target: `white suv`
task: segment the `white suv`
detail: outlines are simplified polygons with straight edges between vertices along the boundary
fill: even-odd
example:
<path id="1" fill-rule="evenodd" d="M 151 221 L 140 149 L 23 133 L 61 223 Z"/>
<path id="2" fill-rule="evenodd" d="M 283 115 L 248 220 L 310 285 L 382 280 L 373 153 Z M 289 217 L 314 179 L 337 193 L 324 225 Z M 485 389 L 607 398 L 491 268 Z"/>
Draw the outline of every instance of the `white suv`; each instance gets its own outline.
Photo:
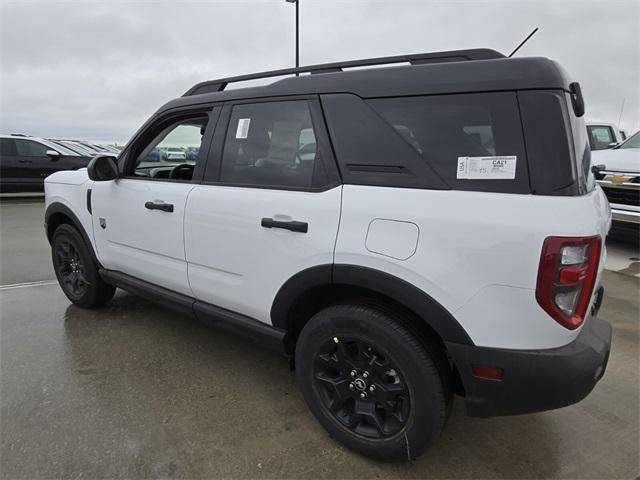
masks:
<path id="1" fill-rule="evenodd" d="M 596 317 L 603 291 L 599 281 L 605 257 L 604 240 L 611 222 L 608 202 L 592 176 L 581 91 L 555 62 L 542 58 L 506 58 L 493 50 L 471 50 L 373 59 L 284 70 L 204 82 L 161 108 L 134 136 L 118 158 L 97 156 L 86 170 L 53 174 L 46 181 L 46 226 L 56 273 L 65 295 L 86 309 L 106 303 L 117 286 L 275 347 L 290 357 L 310 410 L 335 439 L 366 455 L 387 460 L 412 458 L 424 451 L 443 429 L 455 393 L 464 398 L 470 416 L 511 415 L 562 407 L 584 399 L 604 373 L 610 348 L 611 326 Z M 155 163 L 147 156 L 169 146 L 199 153 L 195 162 Z M 260 87 L 224 90 L 229 82 L 307 72 Z M 408 66 L 341 71 L 346 67 L 408 62 Z"/>

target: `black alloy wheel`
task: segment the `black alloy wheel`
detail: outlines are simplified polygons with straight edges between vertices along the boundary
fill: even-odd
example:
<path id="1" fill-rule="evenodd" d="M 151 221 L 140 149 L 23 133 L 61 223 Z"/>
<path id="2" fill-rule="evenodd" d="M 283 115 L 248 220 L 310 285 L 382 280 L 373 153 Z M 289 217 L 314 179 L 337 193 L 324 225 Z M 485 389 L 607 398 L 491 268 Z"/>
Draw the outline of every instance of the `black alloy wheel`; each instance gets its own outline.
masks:
<path id="1" fill-rule="evenodd" d="M 80 297 L 85 293 L 87 288 L 90 284 L 86 276 L 86 272 L 85 267 L 78 251 L 74 244 L 66 238 L 57 243 L 54 253 L 57 260 L 56 265 L 62 285 L 63 289 L 75 296 Z"/>
<path id="2" fill-rule="evenodd" d="M 402 312 L 366 299 L 358 302 L 331 305 L 315 313 L 302 328 L 295 347 L 295 369 L 302 391 L 310 410 L 331 436 L 353 450 L 369 457 L 385 461 L 411 460 L 426 450 L 438 436 L 445 425 L 452 399 L 450 370 L 444 353 L 432 339 L 415 336 L 406 326 L 410 321 Z"/>
<path id="3" fill-rule="evenodd" d="M 55 273 L 61 287 L 67 298 L 77 305 L 84 308 L 91 308 L 100 306 L 111 299 L 116 291 L 115 287 L 106 283 L 99 274 L 98 266 L 90 249 L 83 237 L 75 227 L 69 224 L 62 224 L 56 228 L 51 240 L 52 258 Z"/>
<path id="4" fill-rule="evenodd" d="M 394 436 L 402 430 L 406 423 L 410 412 L 410 396 L 406 381 L 395 363 L 380 347 L 371 344 L 365 340 L 352 337 L 346 338 L 335 337 L 323 345 L 316 356 L 314 371 L 314 385 L 324 406 L 336 420 L 346 428 L 359 435 L 370 438 L 386 438 Z"/>

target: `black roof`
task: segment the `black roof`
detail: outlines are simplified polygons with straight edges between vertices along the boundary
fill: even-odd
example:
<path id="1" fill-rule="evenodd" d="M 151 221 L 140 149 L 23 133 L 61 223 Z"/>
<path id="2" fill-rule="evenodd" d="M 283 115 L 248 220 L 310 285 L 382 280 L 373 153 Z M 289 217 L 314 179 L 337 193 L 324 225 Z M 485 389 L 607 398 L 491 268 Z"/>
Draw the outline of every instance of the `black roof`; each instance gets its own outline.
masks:
<path id="1" fill-rule="evenodd" d="M 561 89 L 568 90 L 570 81 L 565 71 L 554 61 L 541 57 L 528 57 L 508 58 L 498 52 L 487 49 L 476 49 L 360 60 L 273 71 L 203 82 L 192 87 L 185 95 L 166 104 L 160 110 L 195 104 L 261 97 L 331 93 L 352 93 L 364 98 L 410 95 L 420 95 L 534 89 Z M 312 74 L 285 78 L 264 86 L 223 90 L 228 83 L 307 72 Z M 410 65 L 342 71 L 342 68 L 397 63 L 410 61 Z"/>

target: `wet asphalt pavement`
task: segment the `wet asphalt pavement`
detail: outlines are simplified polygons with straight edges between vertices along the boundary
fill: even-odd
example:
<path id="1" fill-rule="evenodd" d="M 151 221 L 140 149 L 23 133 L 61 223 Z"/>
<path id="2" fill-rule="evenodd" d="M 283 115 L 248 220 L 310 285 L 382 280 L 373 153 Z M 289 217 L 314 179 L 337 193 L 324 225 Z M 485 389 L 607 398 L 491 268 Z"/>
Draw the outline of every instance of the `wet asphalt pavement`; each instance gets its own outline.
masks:
<path id="1" fill-rule="evenodd" d="M 606 375 L 588 398 L 576 405 L 547 413 L 490 419 L 467 418 L 461 399 L 456 399 L 453 413 L 441 439 L 414 463 L 392 464 L 377 463 L 352 453 L 330 439 L 308 411 L 285 360 L 242 339 L 230 336 L 121 291 L 107 307 L 88 312 L 71 305 L 53 279 L 47 243 L 42 228 L 43 204 L 4 204 L 0 206 L 0 352 L 0 477 L 5 479 L 76 478 L 380 478 L 636 478 L 639 473 L 639 303 L 640 279 L 634 275 L 638 265 L 604 273 L 606 295 L 600 316 L 614 325 L 613 347 Z M 639 257 L 635 247 L 616 246 L 624 257 Z M 35 285 L 15 285 L 35 281 L 45 281 Z"/>

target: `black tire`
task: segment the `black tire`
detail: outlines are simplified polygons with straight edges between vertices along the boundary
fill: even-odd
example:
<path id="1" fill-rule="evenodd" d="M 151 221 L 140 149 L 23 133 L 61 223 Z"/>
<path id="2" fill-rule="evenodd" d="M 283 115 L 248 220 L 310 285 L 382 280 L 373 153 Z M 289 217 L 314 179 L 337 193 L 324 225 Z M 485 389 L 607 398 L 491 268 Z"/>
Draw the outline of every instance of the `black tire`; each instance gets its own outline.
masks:
<path id="1" fill-rule="evenodd" d="M 420 342 L 400 323 L 393 313 L 363 305 L 345 304 L 331 306 L 315 314 L 304 327 L 297 342 L 295 355 L 297 375 L 306 401 L 311 411 L 331 436 L 353 450 L 371 458 L 387 461 L 412 460 L 425 451 L 440 434 L 446 422 L 452 397 L 448 373 L 442 369 L 442 355 L 428 342 Z"/>
<path id="2" fill-rule="evenodd" d="M 97 266 L 88 248 L 79 232 L 72 225 L 62 224 L 54 232 L 51 243 L 52 259 L 55 273 L 58 281 L 63 291 L 70 301 L 83 308 L 93 308 L 101 306 L 112 298 L 115 292 L 115 287 L 104 282 L 99 274 Z"/>

